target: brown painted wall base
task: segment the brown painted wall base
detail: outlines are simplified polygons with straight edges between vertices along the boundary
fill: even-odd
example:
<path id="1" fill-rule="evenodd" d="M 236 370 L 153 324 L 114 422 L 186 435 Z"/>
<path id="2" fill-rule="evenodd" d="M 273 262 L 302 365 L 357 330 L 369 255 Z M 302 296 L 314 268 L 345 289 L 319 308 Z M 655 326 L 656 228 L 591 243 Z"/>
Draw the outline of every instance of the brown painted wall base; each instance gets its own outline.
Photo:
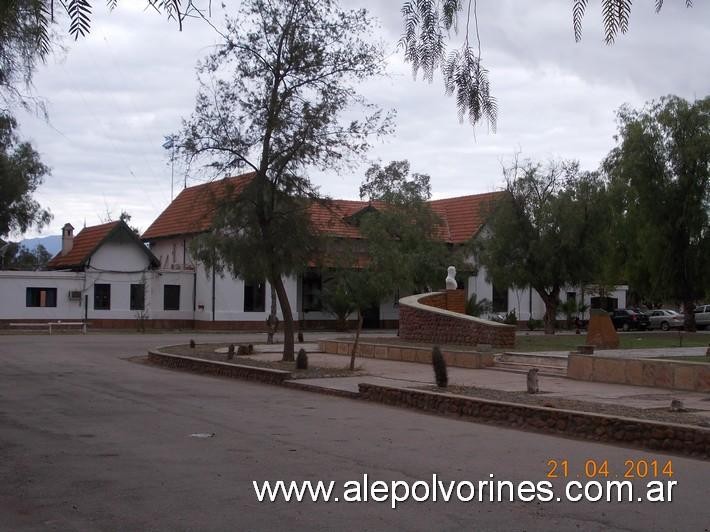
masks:
<path id="1" fill-rule="evenodd" d="M 443 394 L 421 390 L 390 387 L 361 383 L 359 389 L 362 398 L 380 403 L 460 417 L 481 422 L 602 442 L 614 443 L 655 450 L 662 450 L 706 459 L 710 458 L 710 430 L 699 427 L 693 427 L 573 411 L 494 401 L 465 396 Z"/>
<path id="2" fill-rule="evenodd" d="M 147 330 L 167 330 L 172 329 L 206 331 L 242 331 L 267 333 L 265 321 L 215 321 L 163 319 L 150 319 L 144 321 L 142 325 Z M 104 329 L 139 330 L 139 322 L 135 319 L 89 319 L 87 323 L 89 330 Z M 295 330 L 336 330 L 337 320 L 307 320 L 294 322 Z M 60 320 L 54 319 L 26 319 L 0 320 L 0 329 L 22 330 L 20 328 L 10 327 L 10 323 L 33 323 L 42 324 L 59 321 L 75 322 L 84 320 L 73 318 L 65 318 Z M 399 324 L 399 320 L 380 320 L 380 329 L 396 329 Z M 356 321 L 349 321 L 348 326 L 349 330 L 354 330 L 356 326 Z M 279 330 L 283 330 L 282 323 Z M 36 327 L 31 330 L 38 331 Z"/>
<path id="3" fill-rule="evenodd" d="M 587 381 L 635 385 L 671 389 L 705 392 L 710 392 L 710 364 L 684 361 L 657 360 L 651 359 L 631 359 L 590 355 L 570 354 L 568 358 L 568 365 L 567 374 L 568 378 Z"/>

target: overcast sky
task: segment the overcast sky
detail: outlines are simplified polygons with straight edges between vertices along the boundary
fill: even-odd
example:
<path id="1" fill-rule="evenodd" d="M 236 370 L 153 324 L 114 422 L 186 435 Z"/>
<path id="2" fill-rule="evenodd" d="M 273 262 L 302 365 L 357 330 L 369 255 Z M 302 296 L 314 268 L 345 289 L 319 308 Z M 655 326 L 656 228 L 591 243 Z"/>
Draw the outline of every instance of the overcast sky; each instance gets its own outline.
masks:
<path id="1" fill-rule="evenodd" d="M 662 13 L 656 16 L 651 0 L 634 3 L 629 33 L 612 46 L 604 46 L 599 3 L 590 1 L 581 44 L 573 41 L 570 1 L 480 0 L 478 10 L 483 62 L 490 72 L 492 91 L 500 106 L 497 133 L 459 123 L 452 98 L 445 97 L 440 77 L 431 84 L 414 80 L 395 45 L 401 32 L 400 1 L 349 0 L 345 5 L 366 6 L 380 21 L 379 33 L 390 51 L 389 77 L 368 83 L 361 91 L 374 103 L 397 110 L 397 133 L 376 144 L 369 157 L 374 160 L 410 159 L 413 171 L 430 174 L 435 198 L 491 191 L 502 187 L 501 166 L 518 150 L 531 159 L 570 158 L 579 160 L 585 169 L 595 169 L 614 144 L 615 112 L 624 102 L 635 106 L 670 93 L 698 99 L 710 94 L 710 7 L 706 1 L 686 10 L 684 0 L 666 0 Z M 201 20 L 190 21 L 182 32 L 158 14 L 144 11 L 143 0 L 121 0 L 117 10 L 109 14 L 101 0 L 95 0 L 92 35 L 77 42 L 65 38 L 65 51 L 56 54 L 35 75 L 35 93 L 48 101 L 49 123 L 27 114 L 20 115 L 23 136 L 30 139 L 53 171 L 35 197 L 55 214 L 53 222 L 41 234 L 56 234 L 67 220 L 77 228 L 102 222 L 110 214 L 115 220 L 123 209 L 133 216 L 133 223 L 144 231 L 171 200 L 171 172 L 163 136 L 179 130 L 181 120 L 192 112 L 197 84 L 194 66 L 220 40 L 216 32 Z M 331 197 L 356 199 L 366 165 L 349 175 L 314 174 L 313 179 Z M 183 174 L 175 172 L 175 195 L 183 187 Z M 214 15 L 214 24 L 222 26 L 221 15 Z M 228 10 L 239 3 L 226 0 Z"/>

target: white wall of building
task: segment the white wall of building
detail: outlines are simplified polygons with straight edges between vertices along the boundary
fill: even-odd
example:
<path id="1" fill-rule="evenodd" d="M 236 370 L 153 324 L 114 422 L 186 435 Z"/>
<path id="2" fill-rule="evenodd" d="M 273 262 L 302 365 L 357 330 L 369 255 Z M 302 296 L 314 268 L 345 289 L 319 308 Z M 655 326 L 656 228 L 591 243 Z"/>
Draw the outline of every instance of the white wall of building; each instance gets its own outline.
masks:
<path id="1" fill-rule="evenodd" d="M 90 269 L 110 271 L 131 272 L 136 272 L 146 270 L 149 266 L 149 259 L 147 254 L 141 250 L 135 242 L 126 240 L 128 241 L 107 242 L 100 246 L 91 257 L 89 263 Z"/>
<path id="2" fill-rule="evenodd" d="M 83 303 L 79 301 L 73 301 L 69 299 L 69 291 L 78 291 L 82 289 L 84 277 L 83 273 L 63 272 L 26 272 L 0 271 L 0 319 L 17 321 L 42 319 L 72 321 L 83 318 Z M 56 307 L 26 307 L 27 287 L 42 288 L 56 288 L 57 292 L 56 301 Z"/>

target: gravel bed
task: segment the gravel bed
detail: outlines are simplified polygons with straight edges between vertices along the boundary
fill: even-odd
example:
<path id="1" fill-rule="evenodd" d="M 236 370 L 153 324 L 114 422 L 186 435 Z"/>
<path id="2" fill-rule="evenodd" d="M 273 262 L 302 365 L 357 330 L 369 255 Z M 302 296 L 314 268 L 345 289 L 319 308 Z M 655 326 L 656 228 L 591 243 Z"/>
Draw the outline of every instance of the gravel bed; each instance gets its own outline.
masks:
<path id="1" fill-rule="evenodd" d="M 546 396 L 544 393 L 540 395 L 534 395 L 523 392 L 515 392 L 468 386 L 449 386 L 444 390 L 435 386 L 427 386 L 419 388 L 429 391 L 462 395 L 485 399 L 553 408 L 586 412 L 679 424 L 694 425 L 704 427 L 710 427 L 710 418 L 694 414 L 690 411 L 686 412 L 674 412 L 657 409 L 647 409 L 611 404 L 585 401 Z"/>
<path id="2" fill-rule="evenodd" d="M 236 356 L 231 360 L 227 359 L 227 354 L 219 354 L 214 352 L 216 348 L 227 347 L 230 344 L 196 344 L 195 348 L 191 348 L 187 345 L 170 346 L 162 349 L 166 353 L 240 365 L 290 371 L 293 379 L 327 378 L 363 376 L 368 374 L 363 371 L 351 371 L 347 368 L 341 367 L 316 366 L 309 363 L 308 370 L 297 370 L 294 362 L 275 361 L 254 359 L 250 356 Z M 259 344 L 253 344 L 257 349 Z"/>

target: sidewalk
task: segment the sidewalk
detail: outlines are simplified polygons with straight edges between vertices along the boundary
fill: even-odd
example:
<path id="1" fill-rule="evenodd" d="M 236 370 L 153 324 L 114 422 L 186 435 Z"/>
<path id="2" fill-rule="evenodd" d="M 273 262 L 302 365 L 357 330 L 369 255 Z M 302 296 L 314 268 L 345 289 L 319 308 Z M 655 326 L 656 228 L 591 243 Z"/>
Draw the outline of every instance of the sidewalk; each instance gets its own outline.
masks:
<path id="1" fill-rule="evenodd" d="M 694 414 L 710 417 L 710 394 L 636 386 L 579 381 L 561 377 L 539 376 L 539 385 L 544 397 L 556 397 L 568 399 L 647 409 L 668 408 L 672 399 L 680 399 L 688 409 L 699 410 Z M 434 384 L 433 369 L 427 364 L 394 361 L 366 358 L 356 358 L 356 366 L 367 372 L 368 376 L 313 379 L 298 379 L 299 383 L 335 390 L 358 392 L 358 383 L 365 383 L 401 387 L 419 387 Z M 490 369 L 470 369 L 450 367 L 448 373 L 450 385 L 473 386 L 497 390 L 522 392 L 526 390 L 526 374 Z M 321 366 L 341 368 L 349 364 L 349 356 L 313 352 L 315 344 L 302 344 L 307 349 L 310 363 Z M 256 352 L 255 357 L 264 360 L 280 360 L 280 351 L 275 345 L 273 350 Z"/>

